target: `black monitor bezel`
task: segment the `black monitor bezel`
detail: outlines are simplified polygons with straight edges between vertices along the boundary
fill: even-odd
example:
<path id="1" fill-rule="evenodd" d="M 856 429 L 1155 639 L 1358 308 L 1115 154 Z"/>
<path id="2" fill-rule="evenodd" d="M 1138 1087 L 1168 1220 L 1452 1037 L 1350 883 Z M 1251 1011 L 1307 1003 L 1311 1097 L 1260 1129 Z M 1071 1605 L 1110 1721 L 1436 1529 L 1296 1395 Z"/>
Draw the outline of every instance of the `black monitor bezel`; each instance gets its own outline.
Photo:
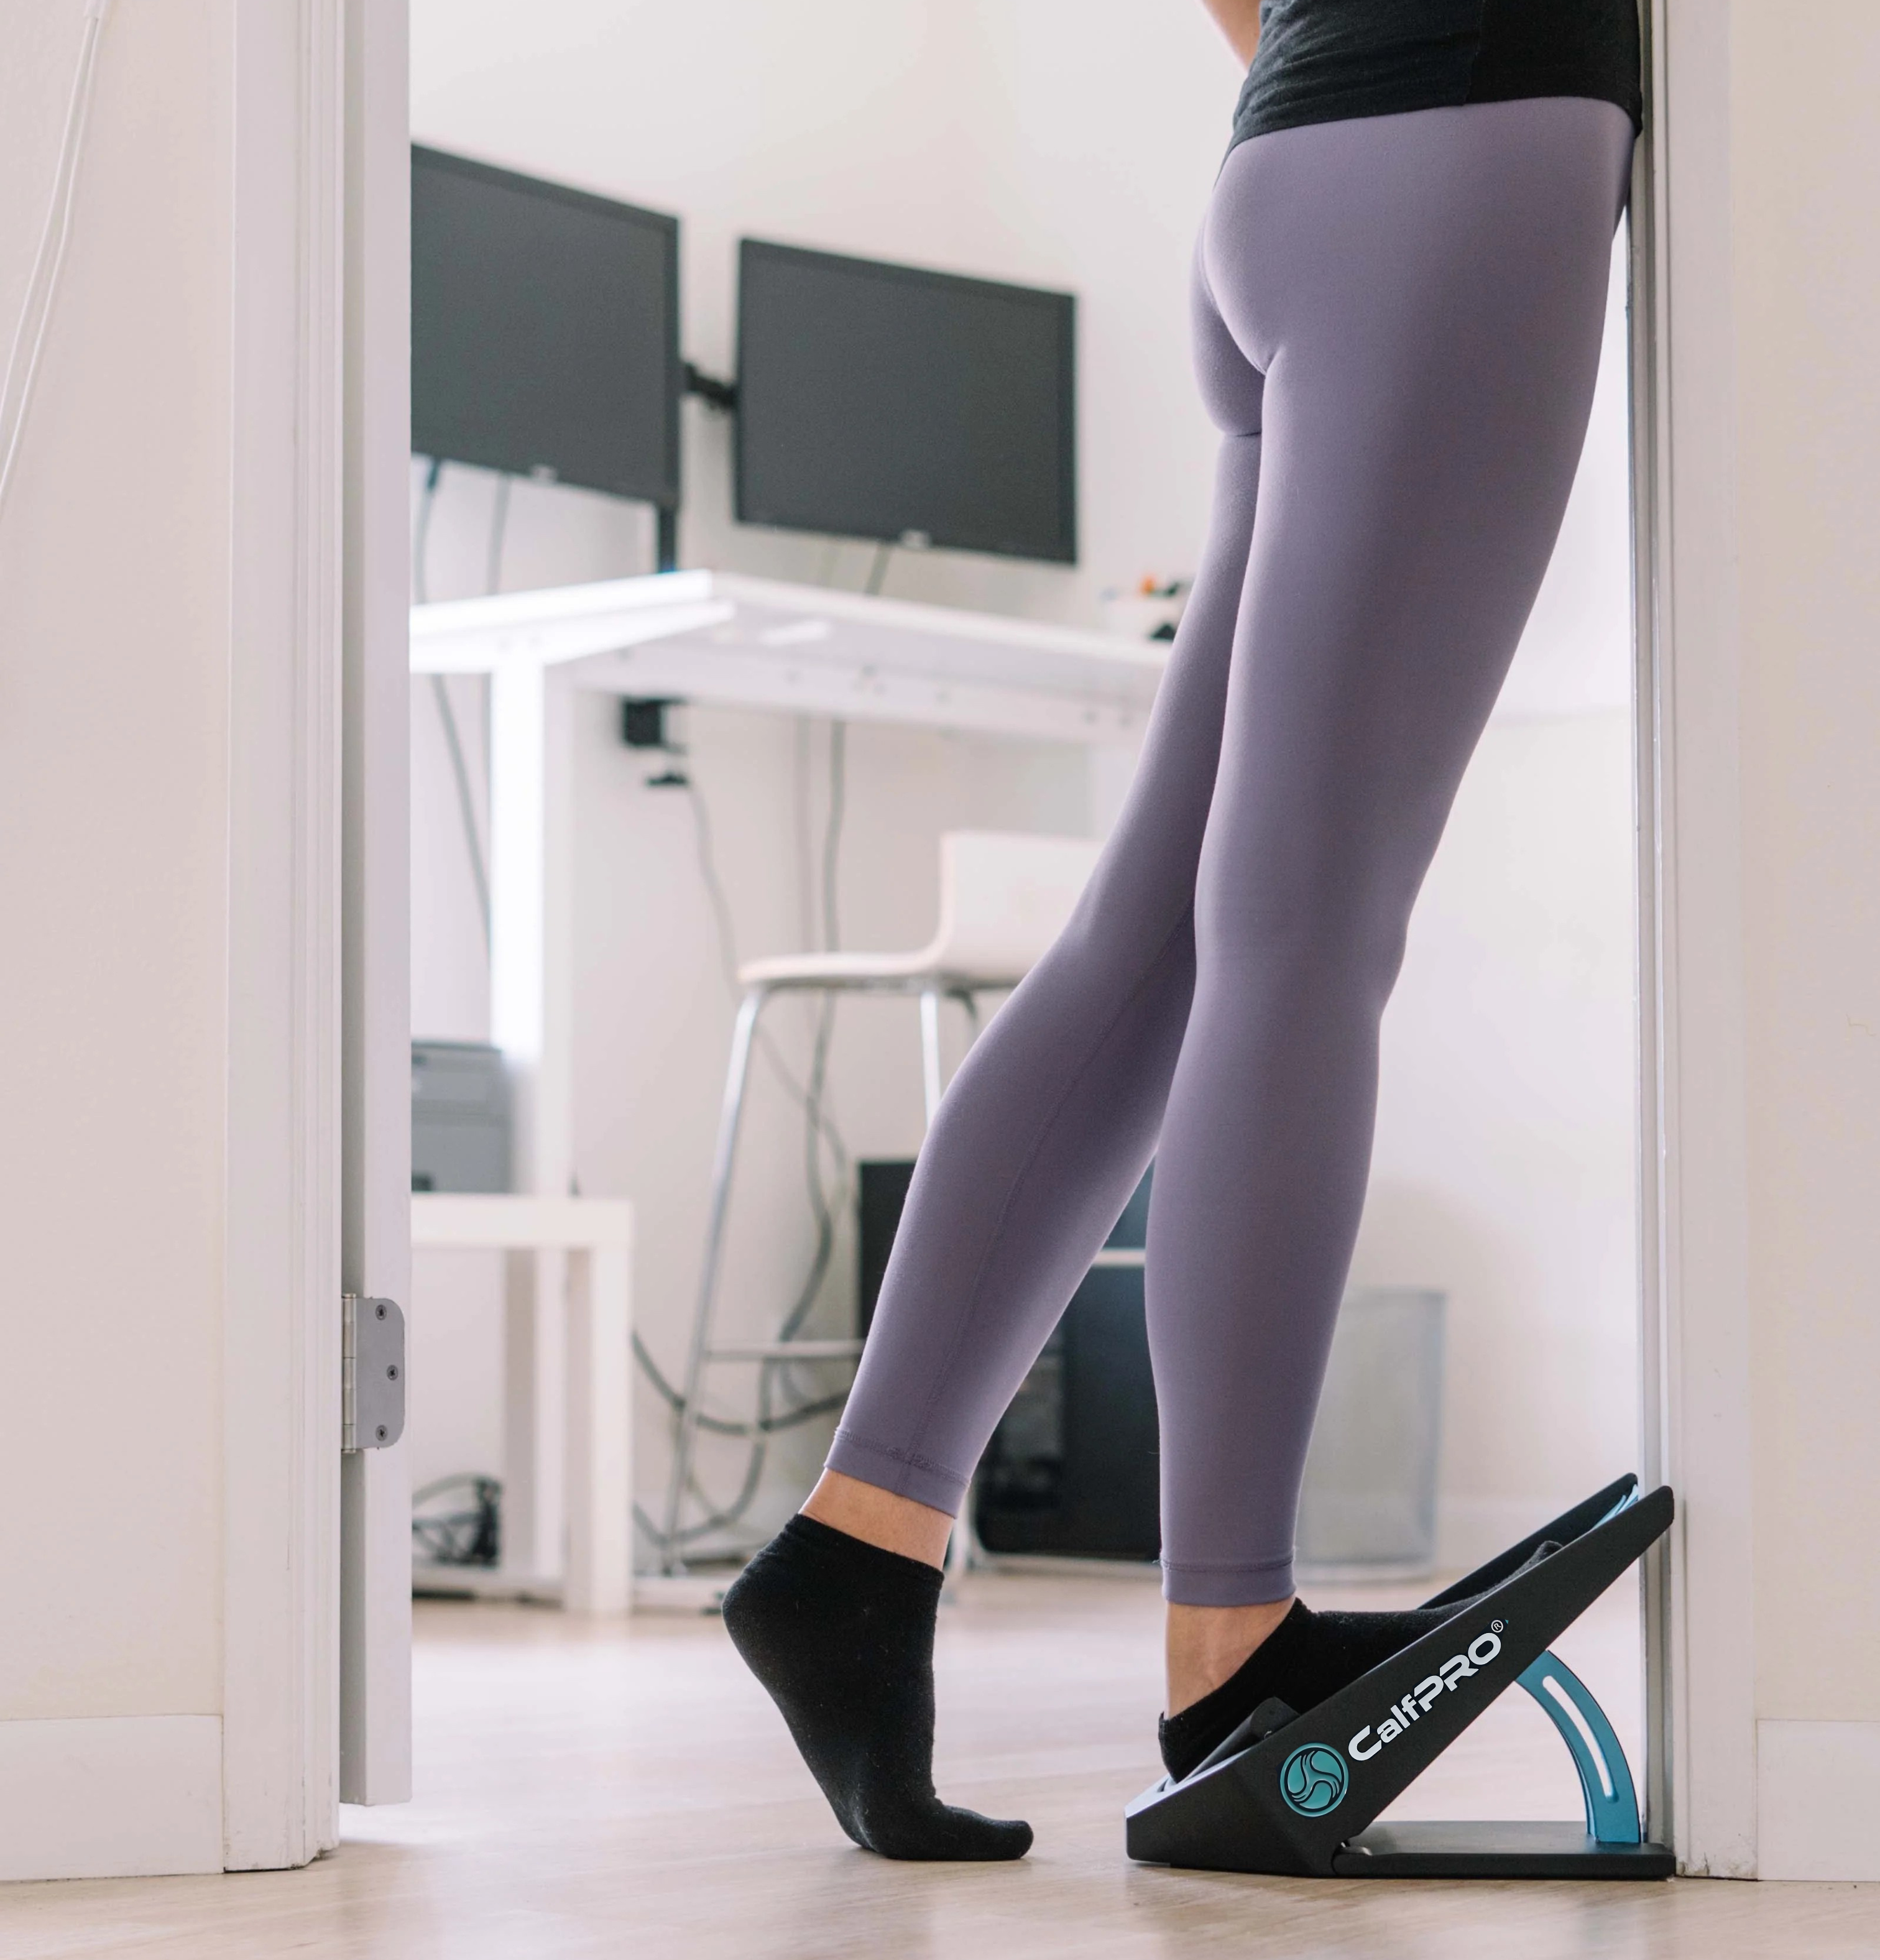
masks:
<path id="1" fill-rule="evenodd" d="M 556 473 L 552 482 L 676 511 L 682 495 L 680 414 L 686 383 L 681 347 L 679 242 L 679 218 L 423 144 L 410 145 L 413 178 L 420 167 L 438 169 L 477 181 L 651 228 L 663 235 L 669 294 L 665 354 L 666 473 L 663 480 L 654 486 L 596 482 Z M 474 445 L 461 445 L 440 459 L 519 476 L 529 476 L 542 460 L 521 461 L 497 453 L 494 446 L 473 454 Z M 418 450 L 413 430 L 414 453 L 433 454 L 433 451 Z"/>
<path id="2" fill-rule="evenodd" d="M 810 535 L 853 538 L 879 544 L 902 545 L 905 533 L 864 530 L 840 530 L 747 515 L 745 492 L 744 358 L 750 285 L 744 274 L 753 256 L 766 256 L 841 269 L 850 275 L 860 272 L 902 283 L 1021 296 L 1048 304 L 1057 312 L 1061 338 L 1059 411 L 1064 438 L 1058 460 L 1058 491 L 1064 527 L 1056 549 L 1048 552 L 1003 549 L 978 539 L 962 540 L 930 533 L 926 542 L 931 548 L 956 549 L 1027 562 L 1072 565 L 1078 562 L 1076 296 L 1072 293 L 746 237 L 740 238 L 736 336 L 740 410 L 733 435 L 733 513 L 740 523 Z"/>

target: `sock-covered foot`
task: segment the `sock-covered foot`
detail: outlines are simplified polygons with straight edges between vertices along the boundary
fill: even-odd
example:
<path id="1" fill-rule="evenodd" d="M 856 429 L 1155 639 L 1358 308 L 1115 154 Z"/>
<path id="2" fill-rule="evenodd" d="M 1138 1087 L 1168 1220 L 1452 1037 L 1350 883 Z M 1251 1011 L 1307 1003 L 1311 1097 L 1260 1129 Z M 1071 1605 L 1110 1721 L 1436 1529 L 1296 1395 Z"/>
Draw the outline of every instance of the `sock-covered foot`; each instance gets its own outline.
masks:
<path id="1" fill-rule="evenodd" d="M 1264 1701 L 1276 1698 L 1302 1714 L 1461 1611 L 1461 1605 L 1390 1612 L 1314 1612 L 1296 1601 L 1287 1615 L 1229 1680 L 1180 1712 L 1160 1720 L 1158 1739 L 1169 1774 L 1178 1780 L 1187 1776 Z"/>
<path id="2" fill-rule="evenodd" d="M 1033 1840 L 1028 1823 L 994 1819 L 942 1803 L 934 1791 L 931 1760 L 935 1707 L 931 1656 L 942 1575 L 935 1569 L 798 1515 L 750 1563 L 724 1597 L 724 1617 L 736 1649 L 778 1706 L 803 1757 L 845 1831 L 857 1844 L 891 1859 L 1001 1861 L 1023 1857 Z"/>
<path id="3" fill-rule="evenodd" d="M 1166 1768 L 1177 1781 L 1187 1776 L 1264 1702 L 1275 1698 L 1300 1715 L 1468 1608 L 1474 1600 L 1464 1598 L 1437 1608 L 1382 1612 L 1312 1612 L 1300 1601 L 1234 1675 L 1206 1696 L 1159 1723 L 1159 1738 Z M 1548 1540 L 1538 1546 L 1519 1570 L 1526 1572 L 1560 1548 Z"/>

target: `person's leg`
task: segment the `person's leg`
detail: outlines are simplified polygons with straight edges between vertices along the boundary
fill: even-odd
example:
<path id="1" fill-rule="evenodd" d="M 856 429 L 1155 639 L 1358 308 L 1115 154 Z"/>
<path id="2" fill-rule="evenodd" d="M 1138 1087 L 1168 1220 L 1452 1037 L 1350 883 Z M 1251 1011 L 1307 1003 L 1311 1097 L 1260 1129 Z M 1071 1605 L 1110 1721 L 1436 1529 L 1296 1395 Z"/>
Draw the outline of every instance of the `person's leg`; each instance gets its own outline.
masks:
<path id="1" fill-rule="evenodd" d="M 1237 631 L 1221 756 L 1197 885 L 1194 996 L 1161 1133 L 1148 1236 L 1147 1308 L 1161 1419 L 1165 1591 L 1195 1651 L 1171 1656 L 1172 1711 L 1216 1687 L 1241 1637 L 1259 1643 L 1247 1609 L 1290 1599 L 1296 1501 L 1324 1367 L 1366 1185 L 1376 1094 L 1379 1020 L 1398 970 L 1411 908 L 1544 572 L 1576 466 L 1596 372 L 1612 231 L 1622 198 L 1632 132 L 1621 112 L 1604 103 L 1551 98 L 1309 126 L 1254 138 L 1230 155 L 1209 212 L 1205 262 L 1225 320 L 1267 380 L 1261 498 Z M 1296 1694 L 1272 1675 L 1276 1657 L 1246 1684 L 1289 1700 L 1325 1688 L 1322 1669 L 1302 1668 Z"/>
<path id="2" fill-rule="evenodd" d="M 894 1857 L 986 1858 L 1020 1855 L 1030 1832 L 941 1805 L 931 1787 L 932 1637 L 946 1535 L 989 1434 L 1139 1179 L 1153 1145 L 1187 1015 L 1193 967 L 1191 896 L 1207 814 L 1258 479 L 1260 379 L 1233 344 L 1203 288 L 1197 293 L 1197 359 L 1205 399 L 1225 433 L 1209 539 L 1123 814 L 1067 933 L 993 1020 L 947 1092 L 921 1157 L 861 1367 L 823 1478 L 797 1518 L 755 1559 L 724 1600 L 731 1637 L 778 1704 L 842 1825 L 857 1841 Z"/>
<path id="3" fill-rule="evenodd" d="M 829 1470 L 950 1518 L 992 1431 L 1140 1179 L 1153 1151 L 1188 1015 L 1193 977 L 1192 893 L 1213 782 L 1259 468 L 1258 435 L 1229 434 L 1221 452 L 1210 539 L 1154 710 L 1141 762 L 1119 821 L 1065 932 L 987 1026 L 950 1086 L 918 1160 L 861 1363 L 828 1459 Z M 1257 411 L 1258 376 L 1237 356 L 1246 409 Z"/>
<path id="4" fill-rule="evenodd" d="M 1181 1158 L 1182 1080 L 1198 1083 L 1176 1196 L 1155 1208 L 1151 1305 L 1163 1411 L 1172 1709 L 1184 1710 L 1183 1654 L 1214 1671 L 1285 1602 L 1298 1475 L 1368 1157 L 1376 1020 L 1400 956 L 1404 918 L 1545 564 L 1578 451 L 1596 356 L 1605 249 L 1630 136 L 1616 110 L 1573 103 L 1496 105 L 1258 138 L 1229 162 L 1210 218 L 1208 271 L 1236 278 L 1224 317 L 1242 352 L 1295 398 L 1283 478 L 1299 506 L 1261 520 L 1247 573 L 1221 784 L 1212 781 L 1219 744 L 1153 741 L 1125 823 L 1064 945 L 1019 992 L 950 1096 L 930 1145 L 832 1470 L 874 1492 L 844 1524 L 845 1485 L 820 1491 L 835 1519 L 800 1518 L 726 1602 L 734 1637 L 779 1701 L 851 1834 L 872 1841 L 830 1761 L 867 1755 L 863 1730 L 842 1720 L 820 1612 L 847 1586 L 870 1610 L 934 1547 L 987 1436 L 1147 1158 L 1177 1045 L 1182 1057 L 1168 1122 Z M 1236 1675 L 1177 1719 L 1182 1754 L 1261 1660 L 1302 1707 L 1363 1667 L 1387 1631 L 1294 1609 Z M 1195 931 L 1179 912 L 1159 941 L 1128 855 L 1156 861 L 1156 811 L 1179 843 L 1201 790 L 1214 798 L 1199 914 L 1206 1021 L 1191 1027 Z M 931 1675 L 911 1656 L 895 1720 L 924 1730 L 915 1779 L 932 1817 L 899 1811 L 921 1855 L 1013 1856 L 1010 1848 L 937 1850 L 952 1818 L 930 1796 Z M 1178 646 L 1156 731 L 1176 730 L 1210 671 Z M 1204 651 L 1205 576 L 1183 639 Z M 1290 174 L 1266 169 L 1279 143 L 1300 148 Z M 1376 135 L 1341 161 L 1337 141 L 1354 130 Z M 1066 1013 L 1026 1014 L 1057 988 Z M 1588 209 L 1605 211 L 1589 251 Z M 1213 317 L 1204 351 L 1225 352 Z M 848 1571 L 870 1553 L 893 1566 Z"/>

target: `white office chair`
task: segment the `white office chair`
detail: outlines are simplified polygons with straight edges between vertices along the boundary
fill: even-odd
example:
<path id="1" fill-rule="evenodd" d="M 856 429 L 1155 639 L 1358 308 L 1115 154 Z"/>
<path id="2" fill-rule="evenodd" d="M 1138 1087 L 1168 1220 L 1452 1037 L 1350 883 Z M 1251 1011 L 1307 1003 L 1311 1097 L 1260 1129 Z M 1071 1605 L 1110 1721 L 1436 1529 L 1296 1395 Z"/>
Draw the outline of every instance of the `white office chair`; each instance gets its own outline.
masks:
<path id="1" fill-rule="evenodd" d="M 925 1119 L 930 1128 L 942 1093 L 938 1012 L 943 997 L 959 1001 L 977 1030 L 976 994 L 1014 988 L 1061 932 L 1093 870 L 1101 846 L 1086 839 L 957 831 L 941 837 L 939 928 L 929 944 L 909 953 L 831 952 L 784 956 L 746 963 L 738 976 L 746 991 L 736 1020 L 714 1164 L 705 1244 L 672 1473 L 662 1524 L 663 1564 L 669 1572 L 682 1568 L 679 1520 L 695 1449 L 703 1377 L 713 1363 L 850 1358 L 860 1353 L 860 1340 L 796 1340 L 714 1348 L 712 1341 L 717 1284 L 736 1146 L 755 1030 L 765 1004 L 781 991 L 897 993 L 918 998 Z"/>

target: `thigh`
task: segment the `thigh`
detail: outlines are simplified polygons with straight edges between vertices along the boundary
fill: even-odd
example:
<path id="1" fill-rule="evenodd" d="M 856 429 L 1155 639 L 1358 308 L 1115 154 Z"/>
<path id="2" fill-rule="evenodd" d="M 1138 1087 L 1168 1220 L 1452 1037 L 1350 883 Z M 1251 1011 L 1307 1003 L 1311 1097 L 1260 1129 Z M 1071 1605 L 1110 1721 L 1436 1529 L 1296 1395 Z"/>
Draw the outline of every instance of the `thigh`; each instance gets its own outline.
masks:
<path id="1" fill-rule="evenodd" d="M 1335 915 L 1399 933 L 1470 754 L 1494 702 L 1551 552 L 1583 444 L 1602 336 L 1611 242 L 1630 150 L 1630 126 L 1612 105 L 1567 99 L 1490 104 L 1319 126 L 1254 138 L 1229 157 L 1210 217 L 1204 256 L 1226 325 L 1266 374 L 1261 485 L 1224 713 L 1226 734 L 1203 863 L 1198 929 L 1271 931 Z"/>
<path id="2" fill-rule="evenodd" d="M 1202 250 L 1198 250 L 1191 288 L 1192 353 L 1202 405 L 1221 433 L 1208 523 L 1188 604 L 1158 692 L 1129 793 L 1064 950 L 1083 946 L 1127 969 L 1131 951 L 1151 956 L 1187 918 L 1213 795 L 1237 619 L 1241 606 L 1262 471 L 1262 376 L 1237 344 L 1210 290 Z"/>

